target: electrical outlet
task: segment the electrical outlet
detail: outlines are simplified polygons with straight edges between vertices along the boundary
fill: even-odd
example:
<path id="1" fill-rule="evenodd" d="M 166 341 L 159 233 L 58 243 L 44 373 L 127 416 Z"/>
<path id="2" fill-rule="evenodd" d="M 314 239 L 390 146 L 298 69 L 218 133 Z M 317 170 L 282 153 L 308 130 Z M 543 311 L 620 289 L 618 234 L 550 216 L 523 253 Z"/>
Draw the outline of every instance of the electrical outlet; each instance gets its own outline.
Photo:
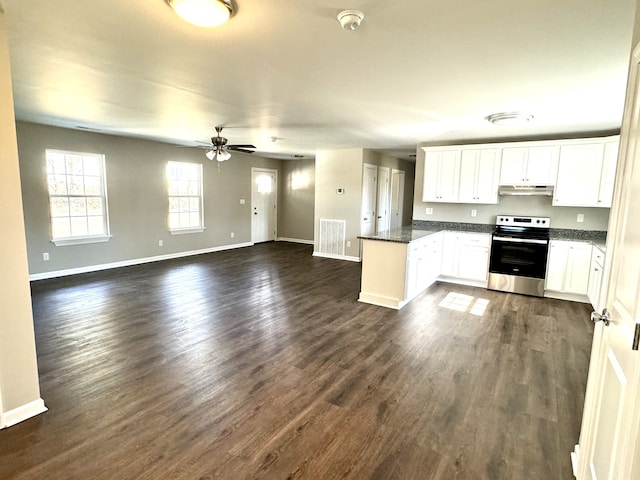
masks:
<path id="1" fill-rule="evenodd" d="M 44 252 L 42 256 L 43 256 L 43 261 L 49 261 L 49 254 L 48 252 Z"/>
<path id="2" fill-rule="evenodd" d="M 580 223 L 584 222 L 584 214 L 577 214 L 577 222 Z"/>
<path id="3" fill-rule="evenodd" d="M 230 235 L 231 238 L 234 238 L 235 234 L 234 232 L 231 232 Z"/>
<path id="4" fill-rule="evenodd" d="M 471 215 L 472 217 L 476 217 L 477 215 L 477 211 L 476 209 L 472 209 L 471 211 Z"/>
<path id="5" fill-rule="evenodd" d="M 433 215 L 433 208 L 426 208 L 426 215 Z"/>
<path id="6" fill-rule="evenodd" d="M 351 241 L 347 241 L 346 244 L 347 242 L 347 248 L 351 247 Z"/>
<path id="7" fill-rule="evenodd" d="M 163 240 L 159 240 L 158 242 L 158 246 L 161 247 L 163 247 Z"/>

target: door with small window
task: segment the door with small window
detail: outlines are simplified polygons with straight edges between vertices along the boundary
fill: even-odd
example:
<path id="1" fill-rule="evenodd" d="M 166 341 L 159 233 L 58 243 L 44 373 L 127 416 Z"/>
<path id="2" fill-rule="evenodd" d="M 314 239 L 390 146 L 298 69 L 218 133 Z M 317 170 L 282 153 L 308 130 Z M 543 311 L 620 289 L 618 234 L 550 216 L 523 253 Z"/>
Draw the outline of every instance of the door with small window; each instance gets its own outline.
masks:
<path id="1" fill-rule="evenodd" d="M 257 243 L 275 240 L 277 231 L 277 170 L 257 168 L 252 168 L 252 193 L 251 212 L 252 242 Z"/>

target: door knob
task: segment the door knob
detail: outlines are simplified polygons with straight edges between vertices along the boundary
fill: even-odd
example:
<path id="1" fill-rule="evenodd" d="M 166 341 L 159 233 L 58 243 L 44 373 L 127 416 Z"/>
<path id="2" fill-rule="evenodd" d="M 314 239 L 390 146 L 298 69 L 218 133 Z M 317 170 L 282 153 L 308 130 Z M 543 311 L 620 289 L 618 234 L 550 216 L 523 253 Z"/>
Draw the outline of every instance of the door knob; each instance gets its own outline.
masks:
<path id="1" fill-rule="evenodd" d="M 604 307 L 602 314 L 600 314 L 595 311 L 594 310 L 591 314 L 591 320 L 594 324 L 595 322 L 602 321 L 606 327 L 610 324 L 610 316 L 608 310 Z"/>

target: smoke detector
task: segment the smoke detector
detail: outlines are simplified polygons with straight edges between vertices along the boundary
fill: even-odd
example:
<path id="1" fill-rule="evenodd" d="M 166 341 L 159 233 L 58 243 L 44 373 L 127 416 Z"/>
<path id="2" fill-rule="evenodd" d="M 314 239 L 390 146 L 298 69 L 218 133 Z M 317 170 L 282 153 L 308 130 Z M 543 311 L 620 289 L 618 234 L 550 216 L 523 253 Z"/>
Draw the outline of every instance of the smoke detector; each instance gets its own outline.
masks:
<path id="1" fill-rule="evenodd" d="M 344 10 L 338 14 L 337 18 L 341 25 L 344 30 L 356 30 L 360 25 L 365 15 L 361 12 L 356 10 Z"/>

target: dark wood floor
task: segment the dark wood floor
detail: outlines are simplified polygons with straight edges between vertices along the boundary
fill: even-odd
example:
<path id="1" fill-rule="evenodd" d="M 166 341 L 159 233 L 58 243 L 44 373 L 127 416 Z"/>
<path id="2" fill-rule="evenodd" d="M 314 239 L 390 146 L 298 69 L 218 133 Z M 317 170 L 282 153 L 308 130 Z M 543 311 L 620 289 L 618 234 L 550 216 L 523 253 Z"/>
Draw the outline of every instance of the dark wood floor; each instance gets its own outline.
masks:
<path id="1" fill-rule="evenodd" d="M 284 243 L 271 243 L 243 249 L 34 283 L 32 289 L 42 396 L 50 411 L 0 432 L 0 479 L 509 479 L 572 479 L 569 454 L 578 438 L 592 331 L 586 305 L 438 283 L 399 312 L 357 302 L 360 264 L 312 257 L 311 247 Z M 451 291 L 489 301 L 481 316 L 438 306 Z"/>

